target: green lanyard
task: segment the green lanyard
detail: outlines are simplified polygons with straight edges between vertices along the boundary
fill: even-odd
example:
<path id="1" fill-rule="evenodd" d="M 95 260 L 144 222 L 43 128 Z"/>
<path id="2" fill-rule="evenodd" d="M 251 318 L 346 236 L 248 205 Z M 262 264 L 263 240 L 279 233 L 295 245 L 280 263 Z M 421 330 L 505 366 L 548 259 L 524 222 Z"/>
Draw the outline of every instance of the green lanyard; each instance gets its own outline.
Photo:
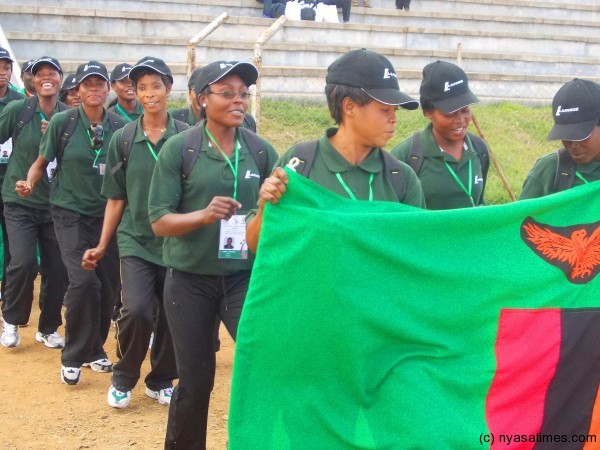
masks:
<path id="1" fill-rule="evenodd" d="M 118 110 L 121 115 L 128 119 L 129 122 L 132 122 L 133 120 L 125 110 L 121 107 L 119 103 L 116 104 L 116 109 Z"/>
<path id="2" fill-rule="evenodd" d="M 238 171 L 239 163 L 239 151 L 240 145 L 238 140 L 236 139 L 234 150 L 235 154 L 235 168 L 230 159 L 224 151 L 220 147 L 208 129 L 205 128 L 206 133 L 210 140 L 212 144 L 214 144 L 223 156 L 230 168 L 232 172 L 234 179 L 234 188 L 233 199 L 237 200 Z"/>
<path id="3" fill-rule="evenodd" d="M 48 120 L 45 115 L 42 111 L 39 111 L 40 118 L 43 120 L 48 121 Z"/>
<path id="4" fill-rule="evenodd" d="M 588 184 L 590 182 L 583 177 L 579 171 L 576 171 L 575 173 L 576 177 L 580 179 L 584 184 Z"/>
<path id="5" fill-rule="evenodd" d="M 156 154 L 152 144 L 147 140 L 146 139 L 146 144 L 156 162 L 158 158 Z"/>
<path id="6" fill-rule="evenodd" d="M 347 193 L 352 200 L 357 200 L 357 199 L 354 194 L 347 185 L 342 178 L 339 172 L 335 174 L 340 184 Z M 369 201 L 373 201 L 373 197 L 372 184 L 374 178 L 374 174 L 370 172 L 369 183 L 368 182 L 369 190 Z"/>
<path id="7" fill-rule="evenodd" d="M 100 149 L 95 150 L 91 148 L 92 152 L 96 153 L 95 154 L 95 157 L 93 163 L 93 167 L 96 168 L 98 159 L 102 150 L 102 147 L 98 148 Z M 92 147 L 93 143 L 93 139 L 88 129 L 86 129 L 86 131 L 90 140 L 90 144 Z"/>
<path id="8" fill-rule="evenodd" d="M 472 195 L 472 160 L 469 160 L 468 167 L 468 181 L 469 179 L 468 190 L 464 185 L 454 170 L 450 166 L 445 160 L 444 163 L 453 178 L 461 189 L 467 196 L 470 200 L 471 206 L 475 206 L 474 201 Z"/>

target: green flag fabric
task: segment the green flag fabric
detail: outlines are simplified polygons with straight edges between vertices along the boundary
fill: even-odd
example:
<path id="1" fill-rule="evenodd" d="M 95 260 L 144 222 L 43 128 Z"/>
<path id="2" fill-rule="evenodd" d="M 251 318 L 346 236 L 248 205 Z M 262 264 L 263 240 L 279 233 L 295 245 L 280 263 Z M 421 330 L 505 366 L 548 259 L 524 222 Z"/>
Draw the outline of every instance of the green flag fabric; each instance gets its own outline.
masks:
<path id="1" fill-rule="evenodd" d="M 597 268 L 600 264 L 600 183 L 593 183 L 551 196 L 504 205 L 432 212 L 389 202 L 354 201 L 340 197 L 288 170 L 290 179 L 287 192 L 278 204 L 266 206 L 259 248 L 238 332 L 229 417 L 229 449 L 371 449 L 584 448 L 600 432 L 597 399 L 600 370 L 600 304 Z M 541 442 L 546 434 L 556 435 L 561 444 L 552 448 Z"/>

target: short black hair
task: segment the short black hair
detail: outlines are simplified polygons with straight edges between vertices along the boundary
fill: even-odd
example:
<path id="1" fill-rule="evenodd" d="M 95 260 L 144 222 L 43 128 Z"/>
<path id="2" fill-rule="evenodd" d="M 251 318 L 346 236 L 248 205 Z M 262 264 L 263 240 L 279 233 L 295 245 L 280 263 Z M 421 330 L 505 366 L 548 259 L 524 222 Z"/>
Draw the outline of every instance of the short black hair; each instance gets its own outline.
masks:
<path id="1" fill-rule="evenodd" d="M 424 112 L 431 112 L 436 109 L 433 103 L 421 96 L 420 99 L 420 103 L 421 107 Z"/>
<path id="2" fill-rule="evenodd" d="M 201 92 L 202 93 L 197 93 L 196 98 L 197 103 L 198 101 L 200 118 L 204 120 L 207 118 L 205 109 L 199 99 L 200 94 L 208 94 L 210 91 L 210 86 L 206 86 Z"/>
<path id="3" fill-rule="evenodd" d="M 336 84 L 327 84 L 325 88 L 325 93 L 331 117 L 333 118 L 336 124 L 340 124 L 342 119 L 342 104 L 344 99 L 348 97 L 360 106 L 364 106 L 374 100 L 360 88 Z"/>

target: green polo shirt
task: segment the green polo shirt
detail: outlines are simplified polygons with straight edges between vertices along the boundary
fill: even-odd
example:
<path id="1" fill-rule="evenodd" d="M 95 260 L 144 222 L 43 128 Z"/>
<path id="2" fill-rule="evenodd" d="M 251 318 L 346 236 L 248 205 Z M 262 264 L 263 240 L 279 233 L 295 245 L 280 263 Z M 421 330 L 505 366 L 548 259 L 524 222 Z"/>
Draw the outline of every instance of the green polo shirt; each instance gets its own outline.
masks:
<path id="1" fill-rule="evenodd" d="M 467 133 L 465 140 L 466 146 L 459 161 L 449 154 L 442 151 L 433 136 L 431 123 L 420 132 L 420 144 L 422 148 L 424 158 L 422 167 L 418 175 L 423 189 L 427 209 L 436 210 L 463 208 L 473 206 L 467 194 L 453 177 L 446 164 L 452 169 L 468 193 L 470 184 L 472 197 L 475 206 L 479 206 L 484 204 L 483 194 L 484 186 L 481 163 L 474 146 Z M 400 160 L 408 164 L 408 160 L 412 139 L 412 135 L 392 149 L 391 153 Z M 469 164 L 471 164 L 471 180 L 469 180 Z"/>
<path id="2" fill-rule="evenodd" d="M 92 217 L 102 217 L 104 213 L 106 198 L 101 195 L 101 189 L 103 178 L 101 171 L 102 165 L 106 164 L 106 157 L 113 132 L 106 112 L 102 124 L 104 132 L 102 148 L 98 151 L 91 149 L 91 139 L 88 133 L 91 125 L 82 107 L 79 105 L 79 118 L 75 130 L 67 142 L 57 176 L 52 182 L 52 187 L 50 197 L 51 204 Z M 68 111 L 64 111 L 53 116 L 44 135 L 40 144 L 40 153 L 45 160 L 52 161 L 56 158 L 59 141 L 65 127 Z M 121 127 L 127 123 L 126 119 L 122 117 Z"/>
<path id="3" fill-rule="evenodd" d="M 127 119 L 127 122 L 132 122 L 136 120 L 143 114 L 143 110 L 140 103 L 136 100 L 136 106 L 134 112 L 130 113 L 125 110 L 120 106 L 118 102 L 113 106 L 108 108 L 107 110 L 115 113 Z"/>
<path id="4" fill-rule="evenodd" d="M 368 200 L 371 189 L 373 194 L 373 200 L 399 202 L 418 207 L 424 207 L 423 195 L 419 181 L 413 171 L 406 165 L 402 164 L 403 176 L 406 181 L 406 193 L 403 199 L 398 198 L 384 171 L 384 164 L 381 152 L 386 151 L 380 148 L 374 148 L 368 156 L 359 165 L 353 165 L 349 162 L 331 145 L 329 138 L 335 135 L 337 128 L 329 128 L 323 137 L 319 139 L 316 153 L 307 178 L 347 199 L 349 195 L 335 174 L 339 173 L 343 181 L 352 192 L 357 200 Z M 295 146 L 283 154 L 277 165 L 282 167 L 286 165 L 295 154 Z M 370 189 L 369 182 L 371 174 L 375 174 Z"/>
<path id="5" fill-rule="evenodd" d="M 107 165 L 101 192 L 104 197 L 111 199 L 126 200 L 126 204 L 117 233 L 117 238 L 120 256 L 134 256 L 158 265 L 164 265 L 162 258 L 162 252 L 163 238 L 155 235 L 152 231 L 148 215 L 148 196 L 152 174 L 156 163 L 155 157 L 150 149 L 158 156 L 167 139 L 177 134 L 173 118 L 169 116 L 167 129 L 159 141 L 154 145 L 146 138 L 141 125 L 141 118 L 137 120 L 137 129 L 126 166 L 113 172 L 114 167 L 123 161 L 123 157 L 120 145 L 122 129 L 116 131 L 109 147 L 107 159 Z"/>
<path id="6" fill-rule="evenodd" d="M 558 157 L 556 151 L 538 159 L 533 166 L 526 178 L 519 199 L 525 199 L 542 197 L 553 193 L 553 187 L 557 171 Z M 579 173 L 587 182 L 591 182 L 600 180 L 600 162 L 592 161 L 583 165 L 577 164 L 576 169 Z M 572 188 L 586 183 L 585 182 L 576 176 Z"/>
<path id="7" fill-rule="evenodd" d="M 169 112 L 174 118 L 188 124 L 191 127 L 197 124 L 198 122 L 191 106 L 186 108 L 174 109 L 170 109 Z"/>
<path id="8" fill-rule="evenodd" d="M 205 133 L 199 156 L 188 178 L 182 181 L 182 149 L 186 132 L 173 137 L 166 142 L 160 153 L 151 181 L 149 197 L 149 219 L 153 222 L 170 213 L 186 213 L 206 208 L 215 196 L 234 196 L 234 179 L 231 168 L 218 150 L 210 145 Z M 227 275 L 242 270 L 249 270 L 253 263 L 252 255 L 247 259 L 218 259 L 220 226 L 219 222 L 199 228 L 183 236 L 165 238 L 163 249 L 163 259 L 166 265 L 181 271 L 205 275 Z M 242 210 L 237 213 L 242 214 L 257 203 L 259 187 L 259 172 L 253 157 L 249 152 L 246 144 L 237 132 L 240 145 L 237 192 L 237 199 L 242 205 Z M 277 153 L 268 142 L 262 141 L 268 153 L 269 169 L 273 167 L 277 159 Z M 204 124 L 198 125 L 203 128 Z"/>
<path id="9" fill-rule="evenodd" d="M 23 99 L 25 96 L 18 92 L 9 86 L 7 93 L 4 98 L 0 98 L 0 112 L 2 112 L 7 105 L 11 102 L 17 100 Z M 0 164 L 0 183 L 2 183 L 7 169 L 7 164 Z M 2 143 L 6 142 L 4 139 L 0 139 L 0 143 Z M 0 144 L 0 151 L 3 145 Z"/>
<path id="10" fill-rule="evenodd" d="M 26 180 L 29 169 L 39 155 L 40 143 L 42 139 L 41 124 L 43 113 L 37 101 L 35 112 L 30 121 L 24 125 L 17 139 L 13 144 L 13 149 L 9 161 L 6 174 L 2 186 L 2 197 L 4 202 L 13 202 L 34 208 L 43 209 L 49 209 L 50 184 L 47 177 L 42 178 L 31 195 L 25 198 L 19 197 L 15 190 L 16 181 Z M 12 136 L 20 116 L 25 107 L 26 98 L 9 103 L 0 114 L 0 143 Z M 59 112 L 57 101 L 53 115 Z"/>

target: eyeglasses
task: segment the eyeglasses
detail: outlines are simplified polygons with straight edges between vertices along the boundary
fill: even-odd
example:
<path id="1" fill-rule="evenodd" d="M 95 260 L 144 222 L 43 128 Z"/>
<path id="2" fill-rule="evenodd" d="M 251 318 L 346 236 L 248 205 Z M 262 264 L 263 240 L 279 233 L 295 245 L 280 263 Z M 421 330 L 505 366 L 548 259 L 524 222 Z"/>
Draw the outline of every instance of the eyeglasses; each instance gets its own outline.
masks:
<path id="1" fill-rule="evenodd" d="M 216 92 L 208 91 L 207 94 L 212 94 L 219 95 L 226 99 L 230 100 L 235 99 L 236 95 L 240 97 L 241 100 L 247 100 L 251 97 L 251 93 L 247 91 L 240 92 L 226 91 L 220 92 Z"/>
<path id="2" fill-rule="evenodd" d="M 101 148 L 103 144 L 103 128 L 101 124 L 92 124 L 90 127 L 92 133 L 90 136 L 90 140 L 92 150 L 97 150 Z"/>

